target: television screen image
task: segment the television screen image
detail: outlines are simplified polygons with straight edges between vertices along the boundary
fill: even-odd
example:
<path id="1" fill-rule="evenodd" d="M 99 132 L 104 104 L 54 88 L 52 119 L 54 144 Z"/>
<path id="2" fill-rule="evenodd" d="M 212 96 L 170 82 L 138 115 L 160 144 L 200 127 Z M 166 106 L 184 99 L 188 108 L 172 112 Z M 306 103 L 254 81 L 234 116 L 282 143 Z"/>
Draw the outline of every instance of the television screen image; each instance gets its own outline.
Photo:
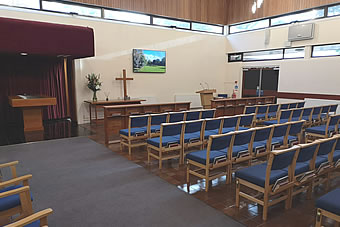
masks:
<path id="1" fill-rule="evenodd" d="M 145 50 L 138 49 L 134 49 L 133 52 L 133 72 L 138 73 L 165 73 L 166 71 L 166 53 L 165 51 Z"/>

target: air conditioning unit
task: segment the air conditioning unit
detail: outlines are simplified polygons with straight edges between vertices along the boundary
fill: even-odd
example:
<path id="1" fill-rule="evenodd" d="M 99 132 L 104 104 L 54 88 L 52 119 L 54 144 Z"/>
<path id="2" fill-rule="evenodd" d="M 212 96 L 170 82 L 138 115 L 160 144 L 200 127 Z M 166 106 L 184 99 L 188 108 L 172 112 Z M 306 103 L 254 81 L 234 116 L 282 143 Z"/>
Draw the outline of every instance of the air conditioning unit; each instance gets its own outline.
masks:
<path id="1" fill-rule="evenodd" d="M 309 40 L 314 38 L 314 32 L 315 24 L 313 23 L 310 23 L 306 24 L 294 25 L 289 27 L 288 36 L 288 41 L 296 41 L 305 40 Z"/>

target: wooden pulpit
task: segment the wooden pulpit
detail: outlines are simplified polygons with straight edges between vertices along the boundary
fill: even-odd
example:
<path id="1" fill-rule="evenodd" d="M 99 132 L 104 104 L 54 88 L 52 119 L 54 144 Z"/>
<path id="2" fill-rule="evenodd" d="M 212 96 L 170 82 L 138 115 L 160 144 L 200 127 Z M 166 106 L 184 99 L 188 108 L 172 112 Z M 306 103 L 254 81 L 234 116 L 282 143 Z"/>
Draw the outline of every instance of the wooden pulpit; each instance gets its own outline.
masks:
<path id="1" fill-rule="evenodd" d="M 204 109 L 210 109 L 211 107 L 211 101 L 213 98 L 213 93 L 217 92 L 216 91 L 216 89 L 205 89 L 203 90 L 198 91 L 195 93 L 199 93 L 201 98 L 201 103 Z"/>
<path id="2" fill-rule="evenodd" d="M 46 106 L 52 105 L 56 105 L 56 98 L 53 97 L 41 96 L 19 95 L 15 96 L 9 96 L 9 103 L 12 107 L 17 108 L 21 108 L 23 113 L 24 126 L 24 130 L 25 132 L 32 131 L 39 131 L 44 129 L 43 125 L 42 108 Z"/>

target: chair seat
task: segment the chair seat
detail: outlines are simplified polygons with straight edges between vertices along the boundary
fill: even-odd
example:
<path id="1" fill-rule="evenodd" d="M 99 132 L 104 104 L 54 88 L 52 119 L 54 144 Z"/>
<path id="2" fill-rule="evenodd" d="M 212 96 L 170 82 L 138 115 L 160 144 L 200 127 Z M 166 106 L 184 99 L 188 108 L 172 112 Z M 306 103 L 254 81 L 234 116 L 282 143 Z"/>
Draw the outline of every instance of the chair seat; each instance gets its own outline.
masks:
<path id="1" fill-rule="evenodd" d="M 188 159 L 202 164 L 205 165 L 206 163 L 207 150 L 200 150 L 198 151 L 192 152 L 186 155 L 187 160 Z M 210 150 L 209 162 L 210 164 L 214 163 L 216 159 L 226 158 L 226 153 L 221 151 Z"/>
<path id="2" fill-rule="evenodd" d="M 266 115 L 265 113 L 263 114 L 257 114 L 256 117 L 258 120 L 265 119 Z"/>
<path id="3" fill-rule="evenodd" d="M 267 114 L 268 118 L 275 118 L 277 114 L 277 112 L 271 112 Z"/>
<path id="4" fill-rule="evenodd" d="M 323 119 L 327 118 L 328 115 L 326 113 L 322 113 L 321 115 L 321 119 Z"/>
<path id="5" fill-rule="evenodd" d="M 248 130 L 250 128 L 244 127 L 240 127 L 239 126 L 238 131 Z"/>
<path id="6" fill-rule="evenodd" d="M 321 155 L 316 157 L 315 166 L 316 169 L 323 163 L 328 161 L 328 155 Z"/>
<path id="7" fill-rule="evenodd" d="M 318 120 L 319 119 L 319 115 L 312 115 L 312 120 Z"/>
<path id="8" fill-rule="evenodd" d="M 335 150 L 333 156 L 333 162 L 335 162 L 339 160 L 340 158 L 340 150 Z"/>
<path id="9" fill-rule="evenodd" d="M 308 128 L 306 130 L 307 133 L 312 133 L 316 134 L 325 135 L 326 131 L 326 125 L 322 125 L 320 126 L 316 126 Z M 333 132 L 335 130 L 335 126 L 329 126 L 328 131 L 328 133 Z"/>
<path id="10" fill-rule="evenodd" d="M 219 129 L 214 129 L 216 130 L 205 130 L 204 134 L 204 138 L 207 139 L 208 139 L 210 135 L 218 135 Z"/>
<path id="11" fill-rule="evenodd" d="M 24 226 L 25 227 L 40 227 L 40 220 L 38 220 L 36 221 Z"/>
<path id="12" fill-rule="evenodd" d="M 236 157 L 238 154 L 239 153 L 243 151 L 248 151 L 248 145 L 235 145 L 233 146 L 232 157 Z"/>
<path id="13" fill-rule="evenodd" d="M 338 188 L 320 197 L 316 202 L 316 206 L 321 209 L 325 210 L 331 213 L 333 213 L 337 215 L 340 215 L 340 188 Z"/>
<path id="14" fill-rule="evenodd" d="M 310 170 L 309 161 L 305 161 L 307 162 L 298 162 L 296 163 L 295 172 L 295 176 L 296 176 L 309 171 Z M 288 174 L 288 168 L 287 168 L 285 170 Z"/>
<path id="15" fill-rule="evenodd" d="M 19 194 L 15 194 L 17 195 L 13 195 L 2 198 L 0 198 L 0 212 L 3 211 L 19 206 L 21 204 L 20 199 L 20 198 Z M 0 190 L 0 193 L 5 192 L 16 189 L 23 187 L 20 185 L 18 186 L 10 186 Z M 31 196 L 31 200 L 33 200 L 32 195 Z"/>
<path id="16" fill-rule="evenodd" d="M 257 142 L 253 142 L 253 149 L 256 150 L 254 149 L 262 147 L 266 148 L 267 142 L 268 141 L 255 141 Z"/>
<path id="17" fill-rule="evenodd" d="M 292 117 L 291 121 L 299 121 L 300 119 L 300 117 Z"/>
<path id="18" fill-rule="evenodd" d="M 151 133 L 155 133 L 160 131 L 160 127 L 162 126 L 158 125 L 153 125 L 149 127 L 151 128 L 150 129 Z"/>
<path id="19" fill-rule="evenodd" d="M 263 124 L 267 126 L 275 124 L 279 123 L 278 122 L 277 120 L 272 120 L 268 121 L 264 121 Z"/>
<path id="20" fill-rule="evenodd" d="M 184 143 L 188 143 L 192 140 L 196 140 L 196 139 L 200 140 L 201 133 L 199 132 L 194 132 L 192 133 L 185 133 L 184 138 Z"/>
<path id="21" fill-rule="evenodd" d="M 146 135 L 147 131 L 147 127 L 141 127 L 139 128 L 131 128 L 130 134 L 132 135 L 130 136 L 134 136 L 139 133 L 145 133 Z M 129 130 L 127 129 L 123 129 L 118 132 L 122 135 L 129 136 Z"/>
<path id="22" fill-rule="evenodd" d="M 231 132 L 237 131 L 236 130 L 236 128 L 234 127 L 231 127 L 227 128 L 222 128 L 222 132 L 220 133 L 225 134 Z"/>
<path id="23" fill-rule="evenodd" d="M 162 139 L 162 147 L 167 147 L 169 143 L 176 143 L 180 144 L 180 137 L 178 136 L 163 136 Z M 149 139 L 148 138 L 147 143 L 156 147 L 160 147 L 160 137 L 156 137 L 154 138 Z"/>
<path id="24" fill-rule="evenodd" d="M 242 169 L 236 172 L 235 175 L 236 177 L 262 187 L 266 186 L 265 185 L 266 174 L 267 164 L 263 163 L 264 164 L 256 165 Z M 283 170 L 271 170 L 270 180 L 269 181 L 270 185 L 274 184 L 277 180 L 283 177 L 287 176 L 287 172 Z"/>
<path id="25" fill-rule="evenodd" d="M 284 136 L 280 136 L 282 137 L 273 137 L 271 143 L 272 145 L 277 144 L 283 145 L 284 143 Z"/>
<path id="26" fill-rule="evenodd" d="M 302 120 L 304 120 L 309 121 L 310 117 L 311 116 L 302 116 Z"/>

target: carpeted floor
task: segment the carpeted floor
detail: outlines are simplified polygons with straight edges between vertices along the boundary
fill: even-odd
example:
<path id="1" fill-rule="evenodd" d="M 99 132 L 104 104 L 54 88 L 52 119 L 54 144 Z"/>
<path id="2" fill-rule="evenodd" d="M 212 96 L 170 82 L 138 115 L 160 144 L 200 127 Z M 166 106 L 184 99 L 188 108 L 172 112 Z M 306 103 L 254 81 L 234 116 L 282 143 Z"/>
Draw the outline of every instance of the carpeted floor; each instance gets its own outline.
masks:
<path id="1" fill-rule="evenodd" d="M 243 226 L 227 216 L 193 197 L 179 190 L 175 186 L 168 183 L 139 166 L 124 158 L 112 152 L 105 147 L 85 137 L 72 138 L 39 142 L 34 143 L 5 146 L 0 147 L 0 163 L 16 160 L 20 161 L 18 168 L 19 176 L 29 173 L 33 174 L 33 178 L 30 182 L 31 189 L 34 199 L 33 205 L 35 212 L 50 207 L 55 211 L 49 218 L 49 226 L 73 227 L 100 226 L 149 226 L 192 226 L 196 227 L 203 226 Z"/>

